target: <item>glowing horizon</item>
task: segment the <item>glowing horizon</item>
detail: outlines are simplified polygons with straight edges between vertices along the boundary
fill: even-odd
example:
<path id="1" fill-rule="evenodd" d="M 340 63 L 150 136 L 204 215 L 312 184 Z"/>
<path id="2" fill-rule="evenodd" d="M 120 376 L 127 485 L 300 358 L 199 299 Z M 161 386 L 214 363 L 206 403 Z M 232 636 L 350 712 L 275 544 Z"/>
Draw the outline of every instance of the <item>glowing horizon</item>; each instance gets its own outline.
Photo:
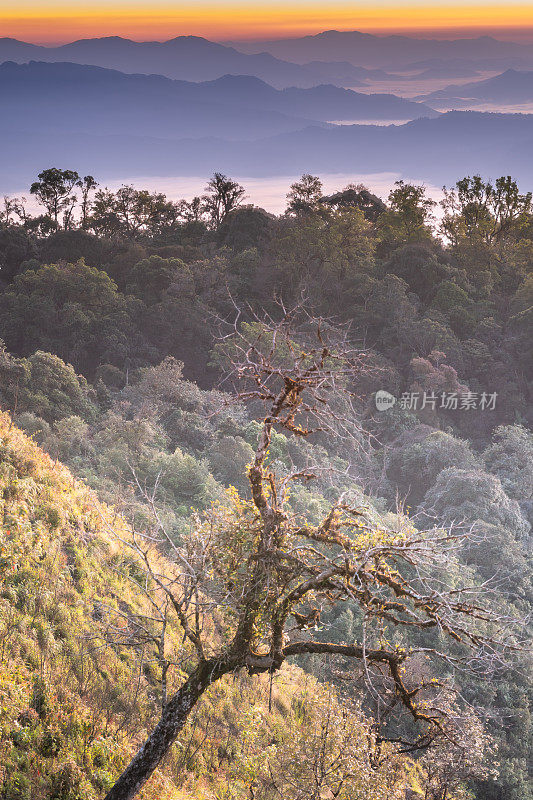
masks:
<path id="1" fill-rule="evenodd" d="M 381 0 L 377 3 L 361 0 L 356 4 L 342 0 L 327 5 L 323 0 L 273 0 L 252 0 L 246 3 L 241 0 L 200 0 L 194 6 L 177 5 L 169 0 L 154 0 L 152 5 L 143 0 L 115 0 L 111 3 L 98 0 L 90 4 L 85 0 L 56 0 L 53 4 L 43 0 L 21 0 L 16 7 L 2 8 L 6 0 L 0 0 L 0 35 L 43 44 L 56 44 L 83 38 L 119 36 L 136 40 L 166 40 L 181 35 L 196 35 L 215 40 L 235 40 L 277 38 L 315 34 L 325 30 L 358 30 L 377 34 L 404 33 L 442 36 L 447 34 L 458 37 L 488 34 L 508 39 L 533 39 L 533 6 L 529 0 L 508 4 L 475 0 L 462 4 L 455 0 L 441 0 L 425 3 L 420 0 Z"/>

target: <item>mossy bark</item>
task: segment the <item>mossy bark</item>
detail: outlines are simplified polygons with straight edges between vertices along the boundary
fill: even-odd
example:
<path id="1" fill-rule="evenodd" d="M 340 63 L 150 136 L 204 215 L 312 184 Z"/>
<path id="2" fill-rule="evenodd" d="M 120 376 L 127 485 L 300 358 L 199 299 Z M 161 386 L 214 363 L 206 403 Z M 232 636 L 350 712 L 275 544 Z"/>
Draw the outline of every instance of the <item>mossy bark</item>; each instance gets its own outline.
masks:
<path id="1" fill-rule="evenodd" d="M 106 796 L 104 800 L 132 800 L 159 765 L 185 724 L 189 714 L 207 688 L 230 670 L 230 665 L 218 659 L 202 661 L 183 685 L 173 696 L 163 709 L 160 721 Z"/>

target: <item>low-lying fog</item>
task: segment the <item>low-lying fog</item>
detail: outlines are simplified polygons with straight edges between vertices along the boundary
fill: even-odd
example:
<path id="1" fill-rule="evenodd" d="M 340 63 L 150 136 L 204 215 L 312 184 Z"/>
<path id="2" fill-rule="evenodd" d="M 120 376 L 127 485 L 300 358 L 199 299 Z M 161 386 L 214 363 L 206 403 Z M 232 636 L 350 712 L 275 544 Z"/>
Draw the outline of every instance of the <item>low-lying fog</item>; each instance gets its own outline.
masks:
<path id="1" fill-rule="evenodd" d="M 124 184 L 133 185 L 138 189 L 142 188 L 154 192 L 162 192 L 171 200 L 185 199 L 190 201 L 194 196 L 203 194 L 210 176 L 185 177 L 126 176 L 120 180 L 106 181 L 96 176 L 101 188 L 106 187 L 114 191 Z M 298 180 L 302 176 L 295 174 L 271 178 L 253 178 L 235 175 L 230 176 L 246 187 L 245 203 L 260 206 L 271 213 L 280 214 L 285 210 L 287 193 L 291 184 Z M 383 172 L 371 174 L 342 173 L 318 175 L 323 183 L 324 194 L 330 194 L 350 184 L 363 184 L 385 201 L 394 183 L 401 178 L 409 182 L 409 178 L 398 173 Z M 27 201 L 26 206 L 29 212 L 37 214 L 38 206 L 33 196 L 29 194 L 28 188 L 10 193 L 10 196 L 25 197 Z M 428 196 L 439 202 L 443 196 L 442 189 L 426 183 Z M 421 181 L 412 181 L 419 185 Z"/>
<path id="2" fill-rule="evenodd" d="M 301 176 L 297 174 L 271 178 L 248 178 L 244 176 L 231 176 L 246 188 L 246 203 L 257 205 L 272 213 L 278 214 L 284 212 L 286 205 L 286 195 L 291 184 L 298 180 Z M 190 200 L 195 196 L 203 193 L 207 182 L 206 177 L 175 178 L 141 177 L 126 178 L 122 181 L 114 181 L 109 184 L 109 188 L 116 189 L 123 183 L 132 184 L 139 188 L 143 187 L 166 194 L 170 199 L 177 200 L 183 198 Z M 364 174 L 344 173 L 334 174 L 319 174 L 325 194 L 330 194 L 350 184 L 363 184 L 378 196 L 385 200 L 394 184 L 399 178 L 410 179 L 397 173 L 382 172 L 384 173 Z M 443 196 L 442 188 L 427 184 L 427 195 L 438 202 Z"/>
<path id="3" fill-rule="evenodd" d="M 478 71 L 477 74 L 461 78 L 453 78 L 449 77 L 424 79 L 415 73 L 396 74 L 388 79 L 380 81 L 373 81 L 367 85 L 350 87 L 355 91 L 366 94 L 387 93 L 410 99 L 429 94 L 435 91 L 444 89 L 451 85 L 462 85 L 491 78 L 502 73 L 502 69 L 496 71 Z"/>

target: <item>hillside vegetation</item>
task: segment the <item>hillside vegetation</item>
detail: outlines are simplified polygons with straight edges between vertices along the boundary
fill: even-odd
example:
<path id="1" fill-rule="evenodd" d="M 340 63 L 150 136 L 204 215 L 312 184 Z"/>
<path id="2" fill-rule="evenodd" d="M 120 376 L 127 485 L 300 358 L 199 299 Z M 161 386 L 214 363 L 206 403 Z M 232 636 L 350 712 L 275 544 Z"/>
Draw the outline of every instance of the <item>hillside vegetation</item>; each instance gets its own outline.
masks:
<path id="1" fill-rule="evenodd" d="M 171 623 L 162 659 L 137 563 L 122 539 L 134 529 L 151 533 L 155 511 L 169 538 L 157 557 L 165 573 L 171 566 L 170 549 L 185 542 L 195 520 L 226 503 L 249 512 L 251 499 L 247 470 L 255 457 L 265 412 L 260 404 L 235 397 L 238 370 L 228 373 L 228 332 L 258 337 L 263 319 L 279 319 L 281 299 L 287 309 L 303 302 L 310 316 L 326 318 L 321 330 L 343 335 L 365 365 L 345 382 L 348 395 L 332 411 L 352 416 L 344 436 L 275 429 L 263 460 L 266 476 L 314 471 L 315 481 L 294 480 L 286 505 L 287 517 L 318 526 L 339 496 L 348 496 L 376 526 L 424 531 L 454 529 L 462 541 L 430 577 L 451 588 L 467 583 L 504 618 L 521 624 L 515 657 L 477 672 L 453 667 L 458 648 L 430 629 L 402 633 L 385 622 L 378 638 L 406 648 L 444 648 L 445 659 L 433 676 L 453 693 L 456 713 L 469 719 L 460 742 L 399 756 L 385 745 L 382 760 L 375 736 L 413 742 L 420 730 L 398 714 L 394 692 L 387 713 L 365 685 L 365 674 L 342 658 L 300 654 L 272 678 L 231 673 L 209 690 L 179 736 L 171 755 L 144 790 L 144 798 L 189 797 L 227 800 L 308 800 L 317 750 L 344 755 L 336 769 L 353 776 L 341 800 L 371 800 L 419 791 L 425 799 L 532 800 L 532 703 L 529 640 L 533 593 L 530 528 L 533 522 L 532 337 L 533 206 L 531 196 L 505 175 L 493 183 L 473 175 L 447 190 L 438 221 L 423 187 L 397 182 L 385 202 L 360 185 L 325 196 L 319 178 L 307 174 L 290 188 L 286 213 L 276 217 L 245 203 L 245 188 L 217 172 L 201 197 L 175 203 L 161 194 L 124 186 L 112 192 L 71 170 L 48 169 L 30 187 L 44 213 L 32 217 L 20 199 L 6 199 L 0 227 L 0 406 L 12 416 L 2 416 L 3 588 L 0 628 L 2 667 L 2 800 L 56 797 L 102 798 L 157 720 L 164 694 L 163 665 L 169 660 L 169 692 L 187 679 L 192 649 L 178 623 Z M 362 642 L 368 617 L 352 599 L 296 612 L 320 612 L 311 635 L 321 643 Z M 221 616 L 212 613 L 206 627 L 214 647 L 223 643 Z M 424 680 L 427 668 L 420 656 L 407 677 Z M 383 411 L 376 403 L 378 391 L 396 400 Z"/>
<path id="2" fill-rule="evenodd" d="M 103 504 L 61 464 L 44 453 L 2 414 L 0 418 L 0 487 L 2 499 L 2 524 L 0 530 L 1 585 L 0 669 L 0 797 L 4 800 L 90 800 L 101 797 L 144 733 L 160 697 L 157 660 L 149 645 L 125 646 L 136 622 L 150 613 L 135 562 L 119 542 L 127 533 L 127 523 L 110 507 Z M 185 800 L 189 798 L 249 798 L 251 788 L 275 782 L 292 798 L 296 782 L 302 791 L 307 783 L 313 784 L 316 762 L 324 758 L 331 770 L 330 784 L 347 774 L 345 798 L 401 799 L 410 786 L 415 795 L 423 773 L 393 755 L 381 769 L 372 769 L 369 727 L 357 706 L 341 711 L 333 691 L 293 665 L 288 667 L 269 685 L 267 678 L 239 676 L 210 691 L 165 765 L 140 796 L 148 800 Z M 181 631 L 172 630 L 169 657 L 178 664 L 184 658 Z M 178 787 L 173 778 L 185 764 L 185 776 Z M 171 674 L 172 684 L 184 676 L 178 665 Z"/>

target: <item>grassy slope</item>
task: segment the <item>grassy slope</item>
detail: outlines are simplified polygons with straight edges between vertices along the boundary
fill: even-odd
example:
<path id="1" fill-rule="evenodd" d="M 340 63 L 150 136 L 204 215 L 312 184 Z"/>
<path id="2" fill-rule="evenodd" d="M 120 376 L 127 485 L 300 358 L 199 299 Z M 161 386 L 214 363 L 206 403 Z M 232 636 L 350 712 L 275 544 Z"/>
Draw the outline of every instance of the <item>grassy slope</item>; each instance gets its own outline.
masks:
<path id="1" fill-rule="evenodd" d="M 125 521 L 97 500 L 93 493 L 13 426 L 6 414 L 0 414 L 0 800 L 95 800 L 103 795 L 157 716 L 158 678 L 156 662 L 139 667 L 138 650 L 105 646 L 103 634 L 110 617 L 99 612 L 100 605 L 128 614 L 145 611 L 143 595 L 132 580 L 135 565 L 127 563 L 116 538 L 124 529 Z M 182 800 L 186 798 L 250 798 L 249 787 L 267 750 L 276 761 L 276 746 L 285 754 L 288 747 L 303 741 L 301 753 L 311 746 L 308 736 L 331 701 L 326 690 L 296 667 L 288 666 L 275 678 L 270 712 L 268 680 L 241 676 L 212 688 L 166 763 L 141 795 L 146 800 Z M 370 800 L 405 797 L 406 773 L 397 763 L 393 771 L 383 777 L 361 767 L 361 791 L 346 797 Z M 361 741 L 360 764 L 366 762 L 366 727 L 355 711 L 351 721 L 354 739 Z M 179 629 L 171 633 L 176 653 L 182 648 Z M 177 783 L 170 778 L 178 772 L 186 777 Z M 181 677 L 176 667 L 173 682 Z"/>

